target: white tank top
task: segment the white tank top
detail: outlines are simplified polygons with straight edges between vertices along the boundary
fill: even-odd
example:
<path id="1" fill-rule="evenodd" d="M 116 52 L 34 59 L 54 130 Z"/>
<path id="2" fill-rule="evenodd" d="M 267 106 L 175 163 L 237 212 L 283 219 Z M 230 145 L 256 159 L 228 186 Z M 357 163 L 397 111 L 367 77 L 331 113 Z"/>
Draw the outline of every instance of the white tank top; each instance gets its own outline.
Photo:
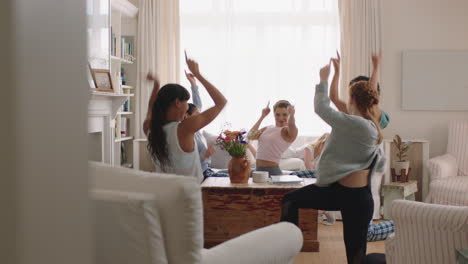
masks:
<path id="1" fill-rule="evenodd" d="M 202 173 L 199 155 L 197 148 L 196 141 L 194 141 L 194 150 L 191 152 L 186 152 L 181 149 L 178 138 L 177 133 L 177 129 L 180 122 L 171 122 L 162 127 L 166 135 L 167 144 L 169 155 L 169 160 L 171 161 L 171 165 L 166 168 L 166 173 L 170 173 L 179 175 L 195 177 L 200 183 L 203 181 L 203 173 Z M 158 162 L 155 162 L 157 172 L 162 172 L 161 168 L 158 166 Z"/>
<path id="2" fill-rule="evenodd" d="M 257 159 L 279 163 L 282 153 L 287 150 L 292 143 L 286 141 L 282 138 L 281 133 L 283 127 L 269 126 L 261 135 L 258 140 Z"/>

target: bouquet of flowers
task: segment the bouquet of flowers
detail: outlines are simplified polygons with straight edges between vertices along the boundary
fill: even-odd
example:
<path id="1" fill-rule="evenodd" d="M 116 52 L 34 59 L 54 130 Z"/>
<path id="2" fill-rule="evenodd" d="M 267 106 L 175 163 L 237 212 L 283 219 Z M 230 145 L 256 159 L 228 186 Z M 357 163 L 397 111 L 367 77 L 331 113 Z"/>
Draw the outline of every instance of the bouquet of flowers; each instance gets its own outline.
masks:
<path id="1" fill-rule="evenodd" d="M 226 130 L 221 132 L 217 139 L 215 144 L 219 146 L 222 150 L 226 150 L 232 157 L 242 157 L 246 155 L 247 146 L 248 142 L 246 140 L 246 131 L 232 131 Z"/>

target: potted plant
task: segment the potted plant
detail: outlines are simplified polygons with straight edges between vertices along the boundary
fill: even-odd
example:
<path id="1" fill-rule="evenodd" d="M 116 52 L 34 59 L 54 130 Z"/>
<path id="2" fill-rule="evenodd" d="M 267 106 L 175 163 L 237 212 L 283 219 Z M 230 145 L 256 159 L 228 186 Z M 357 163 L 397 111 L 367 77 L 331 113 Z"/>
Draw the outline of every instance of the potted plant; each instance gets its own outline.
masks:
<path id="1" fill-rule="evenodd" d="M 228 167 L 228 172 L 230 179 L 231 183 L 247 183 L 250 175 L 250 163 L 246 156 L 247 149 L 246 132 L 244 131 L 232 131 L 226 130 L 221 132 L 216 141 L 216 145 L 220 146 L 221 149 L 227 151 L 231 157 Z"/>
<path id="2" fill-rule="evenodd" d="M 410 161 L 406 160 L 407 156 L 407 153 L 409 149 L 409 143 L 407 143 L 402 141 L 400 136 L 399 135 L 395 135 L 393 142 L 394 143 L 397 150 L 397 151 L 396 155 L 398 159 L 393 161 L 393 167 L 395 171 L 395 174 L 402 182 L 406 182 L 408 177 L 409 171 Z M 405 173 L 405 175 L 402 175 L 403 169 Z"/>

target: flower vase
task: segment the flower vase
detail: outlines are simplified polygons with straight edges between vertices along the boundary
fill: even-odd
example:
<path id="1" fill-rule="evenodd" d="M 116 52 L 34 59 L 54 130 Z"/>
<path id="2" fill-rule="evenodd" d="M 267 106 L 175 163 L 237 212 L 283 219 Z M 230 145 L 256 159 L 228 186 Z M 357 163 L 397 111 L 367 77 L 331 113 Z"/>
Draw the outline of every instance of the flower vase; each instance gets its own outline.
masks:
<path id="1" fill-rule="evenodd" d="M 248 183 L 249 178 L 250 174 L 250 163 L 246 156 L 242 156 L 244 157 L 232 157 L 229 163 L 228 169 L 228 173 L 230 178 L 230 182 L 233 183 Z"/>

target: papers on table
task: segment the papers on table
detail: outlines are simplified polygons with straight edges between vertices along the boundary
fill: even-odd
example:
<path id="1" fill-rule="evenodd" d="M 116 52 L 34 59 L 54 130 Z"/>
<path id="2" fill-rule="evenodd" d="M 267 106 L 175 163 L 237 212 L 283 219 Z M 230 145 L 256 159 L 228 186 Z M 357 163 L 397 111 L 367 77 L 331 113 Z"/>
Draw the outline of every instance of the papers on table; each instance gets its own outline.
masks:
<path id="1" fill-rule="evenodd" d="M 295 175 L 279 175 L 277 176 L 271 176 L 271 183 L 276 184 L 294 184 L 303 182 L 303 179 L 298 177 Z"/>

